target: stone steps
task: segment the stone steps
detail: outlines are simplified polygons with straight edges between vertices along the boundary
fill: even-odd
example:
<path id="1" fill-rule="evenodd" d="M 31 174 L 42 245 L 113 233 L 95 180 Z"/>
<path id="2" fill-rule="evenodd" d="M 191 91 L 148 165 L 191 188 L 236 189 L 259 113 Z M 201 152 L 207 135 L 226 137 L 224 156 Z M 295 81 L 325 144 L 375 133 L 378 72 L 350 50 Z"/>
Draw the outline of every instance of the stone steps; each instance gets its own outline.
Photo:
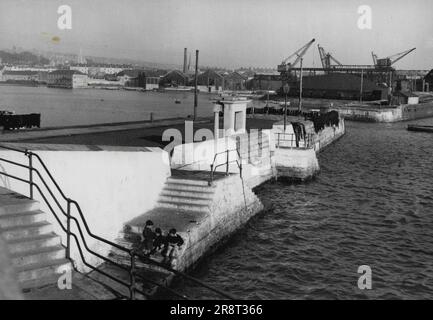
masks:
<path id="1" fill-rule="evenodd" d="M 180 184 L 192 186 L 197 187 L 208 187 L 208 182 L 207 180 L 203 180 L 189 179 L 173 177 L 169 177 L 166 183 L 175 185 Z"/>
<path id="2" fill-rule="evenodd" d="M 169 186 L 171 187 L 165 187 L 160 195 L 165 196 L 171 196 L 171 195 L 187 197 L 205 199 L 212 199 L 213 193 L 212 191 L 202 190 L 186 190 L 180 187 L 175 187 Z"/>
<path id="3" fill-rule="evenodd" d="M 157 204 L 157 207 L 162 208 L 173 209 L 181 211 L 203 212 L 207 212 L 215 190 L 214 186 L 209 186 L 209 181 L 201 179 L 187 178 L 189 173 L 186 169 L 184 172 L 176 172 L 180 176 L 169 177 L 166 182 L 165 186 L 159 197 Z M 192 178 L 197 172 L 191 172 Z M 200 171 L 199 175 L 202 177 L 203 175 Z"/>
<path id="4" fill-rule="evenodd" d="M 179 190 L 192 192 L 209 193 L 213 194 L 213 190 L 211 190 L 215 187 L 207 185 L 209 184 L 206 181 L 206 186 L 202 185 L 195 185 L 180 183 L 166 183 L 166 186 L 163 188 L 167 190 L 169 189 L 172 190 Z"/>
<path id="5" fill-rule="evenodd" d="M 175 194 L 167 195 L 162 193 L 159 197 L 159 201 L 166 202 L 175 202 L 192 204 L 203 205 L 208 205 L 210 201 L 210 199 L 209 198 L 205 198 L 190 196 L 186 196 Z"/>
<path id="6" fill-rule="evenodd" d="M 21 202 L 21 201 L 17 203 L 11 203 L 1 204 L 0 209 L 0 216 L 3 215 L 18 213 L 26 212 L 30 211 L 34 211 L 39 209 L 39 204 L 37 201 L 31 200 L 27 198 Z"/>
<path id="7" fill-rule="evenodd" d="M 2 231 L 4 239 L 7 241 L 20 239 L 28 237 L 36 236 L 52 232 L 53 230 L 51 224 L 45 221 L 34 223 L 31 224 L 16 226 L 5 228 Z"/>
<path id="8" fill-rule="evenodd" d="M 2 236 L 6 241 L 10 254 L 13 266 L 14 266 L 20 283 L 23 289 L 38 287 L 48 284 L 56 283 L 58 278 L 65 268 L 71 268 L 71 262 L 66 259 L 66 249 L 62 246 L 60 237 L 53 232 L 53 227 L 46 219 L 46 213 L 39 209 L 39 202 L 4 188 L 0 188 L 0 225 Z"/>
<path id="9" fill-rule="evenodd" d="M 65 258 L 65 251 L 63 246 L 57 245 L 58 246 L 53 246 L 40 248 L 27 251 L 20 252 L 10 255 L 14 265 L 17 267 L 27 266 L 33 264 L 38 264 L 45 261 L 50 260 L 56 260 Z"/>
<path id="10" fill-rule="evenodd" d="M 47 233 L 49 234 L 36 235 L 38 236 L 24 238 L 16 240 L 9 241 L 8 244 L 9 250 L 11 254 L 28 251 L 34 250 L 38 248 L 57 246 L 61 244 L 61 240 L 60 236 L 59 236 L 54 233 Z"/>
<path id="11" fill-rule="evenodd" d="M 208 205 L 204 205 L 200 204 L 185 202 L 177 201 L 170 201 L 158 200 L 157 208 L 158 207 L 162 208 L 175 209 L 181 211 L 205 212 L 207 211 L 208 207 Z"/>
<path id="12" fill-rule="evenodd" d="M 55 283 L 53 280 L 58 279 L 62 273 L 64 275 L 64 271 L 71 268 L 71 262 L 66 259 L 60 259 L 56 260 L 45 261 L 40 263 L 28 265 L 16 268 L 18 279 L 23 289 L 32 288 Z"/>
<path id="13" fill-rule="evenodd" d="M 46 214 L 40 210 L 31 211 L 18 213 L 12 213 L 0 215 L 0 227 L 5 228 L 23 225 L 27 225 L 38 222 L 43 222 L 46 218 Z"/>

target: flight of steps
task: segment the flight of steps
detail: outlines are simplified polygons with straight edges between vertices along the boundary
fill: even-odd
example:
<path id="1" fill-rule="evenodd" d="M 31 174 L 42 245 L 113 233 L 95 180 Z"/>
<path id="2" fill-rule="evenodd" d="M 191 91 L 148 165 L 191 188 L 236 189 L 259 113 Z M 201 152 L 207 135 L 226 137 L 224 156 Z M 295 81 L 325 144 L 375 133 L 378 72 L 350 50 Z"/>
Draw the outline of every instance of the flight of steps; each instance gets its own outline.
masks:
<path id="1" fill-rule="evenodd" d="M 181 211 L 207 212 L 211 203 L 214 192 L 214 187 L 209 185 L 208 180 L 202 179 L 190 179 L 173 176 L 168 178 L 158 200 L 157 207 L 164 208 L 175 209 Z"/>
<path id="2" fill-rule="evenodd" d="M 24 196 L 0 187 L 0 232 L 7 244 L 12 262 L 22 289 L 28 289 L 56 283 L 60 275 L 63 274 L 65 269 L 70 267 L 70 261 L 66 259 L 66 252 L 64 247 L 62 246 L 60 236 L 54 233 L 52 225 L 46 220 L 46 214 L 40 210 L 39 203 Z"/>

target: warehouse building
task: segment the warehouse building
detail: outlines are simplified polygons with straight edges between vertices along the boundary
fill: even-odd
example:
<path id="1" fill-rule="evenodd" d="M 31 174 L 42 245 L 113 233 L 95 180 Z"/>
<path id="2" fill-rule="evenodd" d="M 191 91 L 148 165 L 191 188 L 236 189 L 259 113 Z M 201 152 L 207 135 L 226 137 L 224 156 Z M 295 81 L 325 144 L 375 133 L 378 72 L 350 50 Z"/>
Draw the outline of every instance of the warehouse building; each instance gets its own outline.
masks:
<path id="1" fill-rule="evenodd" d="M 333 73 L 324 75 L 306 76 L 303 77 L 303 97 L 337 99 L 358 100 L 360 97 L 361 89 L 362 87 L 362 100 L 387 100 L 389 89 L 383 85 L 379 85 L 372 81 L 365 78 L 363 79 L 358 75 L 342 73 Z M 290 85 L 291 89 L 289 95 L 299 96 L 299 81 Z"/>

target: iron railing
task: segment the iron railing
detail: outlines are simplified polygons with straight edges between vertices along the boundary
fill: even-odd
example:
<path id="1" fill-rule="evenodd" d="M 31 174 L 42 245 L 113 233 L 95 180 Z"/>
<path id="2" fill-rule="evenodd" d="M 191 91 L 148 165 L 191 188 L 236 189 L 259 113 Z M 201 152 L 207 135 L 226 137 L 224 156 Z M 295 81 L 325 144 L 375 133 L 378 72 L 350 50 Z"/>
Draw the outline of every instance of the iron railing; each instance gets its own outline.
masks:
<path id="1" fill-rule="evenodd" d="M 276 139 L 276 148 L 280 148 L 301 149 L 310 149 L 314 147 L 314 134 L 306 134 L 303 138 L 299 138 L 293 133 L 275 133 Z"/>
<path id="2" fill-rule="evenodd" d="M 28 165 L 0 157 L 0 161 L 29 170 L 29 176 L 28 180 L 2 171 L 0 173 L 2 175 L 29 185 L 29 194 L 31 199 L 34 199 L 34 191 L 37 190 L 62 230 L 66 233 L 66 256 L 72 263 L 71 254 L 71 237 L 75 242 L 81 259 L 84 265 L 104 276 L 125 287 L 129 290 L 129 299 L 136 299 L 136 292 L 147 298 L 151 298 L 148 294 L 137 288 L 136 284 L 138 280 L 152 284 L 168 292 L 181 299 L 188 299 L 187 297 L 162 284 L 137 273 L 136 262 L 137 258 L 145 262 L 162 268 L 213 292 L 227 299 L 234 299 L 231 295 L 216 288 L 214 288 L 199 280 L 184 273 L 165 265 L 146 256 L 142 253 L 133 249 L 129 249 L 92 233 L 80 206 L 77 201 L 71 199 L 66 196 L 40 156 L 26 149 L 24 150 L 3 145 L 0 145 L 2 149 L 13 151 L 23 154 L 28 157 Z M 130 265 L 126 266 L 100 254 L 89 248 L 85 236 L 81 223 L 84 227 L 87 236 L 121 251 L 129 255 Z M 86 261 L 82 247 L 90 254 L 109 264 L 121 269 L 129 274 L 129 283 L 102 270 Z M 61 197 L 66 203 L 66 211 L 59 201 L 59 200 L 54 194 L 47 182 L 39 170 L 35 168 L 33 161 L 35 158 Z M 66 227 L 59 217 L 55 210 L 43 191 L 38 184 L 34 182 L 34 173 L 39 179 L 51 198 L 59 209 L 62 215 L 66 217 Z M 72 204 L 76 208 L 80 221 L 70 213 Z M 71 222 L 74 222 L 79 235 L 79 237 L 72 230 Z M 79 240 L 81 238 L 82 246 Z"/>
<path id="3" fill-rule="evenodd" d="M 210 177 L 209 184 L 212 184 L 214 179 L 214 174 L 217 168 L 222 166 L 226 166 L 226 175 L 229 175 L 229 169 L 230 163 L 236 163 L 239 169 L 240 176 L 242 179 L 242 163 L 240 154 L 238 149 L 233 149 L 229 150 L 228 148 L 228 150 L 221 152 L 215 154 L 214 157 L 212 164 L 210 166 Z M 225 162 L 215 165 L 217 158 L 221 155 L 225 155 Z M 234 160 L 230 160 L 230 153 L 234 153 L 235 151 L 236 159 Z"/>

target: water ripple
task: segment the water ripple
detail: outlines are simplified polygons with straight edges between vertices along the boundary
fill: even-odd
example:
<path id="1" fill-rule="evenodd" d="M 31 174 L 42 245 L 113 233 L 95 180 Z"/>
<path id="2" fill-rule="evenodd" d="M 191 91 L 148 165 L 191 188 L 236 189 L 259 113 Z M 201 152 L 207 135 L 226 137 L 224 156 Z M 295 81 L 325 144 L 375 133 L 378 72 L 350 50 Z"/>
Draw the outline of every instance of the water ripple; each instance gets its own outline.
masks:
<path id="1" fill-rule="evenodd" d="M 224 289 L 241 298 L 252 299 L 433 299 L 433 194 L 432 190 L 433 172 L 433 136 L 421 133 L 412 133 L 405 130 L 407 123 L 383 125 L 379 124 L 347 123 L 347 135 L 320 154 L 321 175 L 307 185 L 287 185 L 280 183 L 267 183 L 257 191 L 258 195 L 269 208 L 267 212 L 256 217 L 223 248 L 199 266 L 194 275 L 208 283 Z M 362 291 L 357 288 L 358 275 L 357 270 L 359 265 L 370 265 L 373 273 L 373 290 Z M 216 298 L 209 293 L 186 282 L 179 289 L 190 296 Z M 433 125 L 433 120 L 424 120 L 423 123 Z"/>

